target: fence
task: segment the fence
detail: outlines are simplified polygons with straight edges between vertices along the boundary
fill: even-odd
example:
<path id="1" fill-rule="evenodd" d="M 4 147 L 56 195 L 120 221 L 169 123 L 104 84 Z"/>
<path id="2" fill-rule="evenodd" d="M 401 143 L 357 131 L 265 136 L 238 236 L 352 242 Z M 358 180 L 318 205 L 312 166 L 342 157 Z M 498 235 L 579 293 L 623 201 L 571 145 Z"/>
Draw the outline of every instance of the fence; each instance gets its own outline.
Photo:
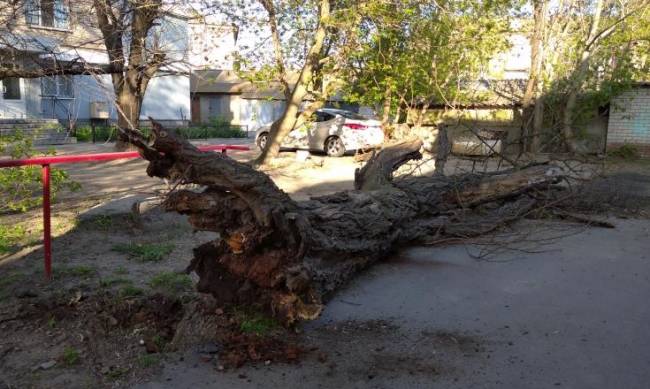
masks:
<path id="1" fill-rule="evenodd" d="M 131 152 L 120 152 L 93 154 L 87 154 L 63 156 L 35 157 L 35 158 L 11 160 L 0 160 L 0 168 L 7 168 L 34 165 L 42 165 L 43 206 L 43 231 L 44 253 L 44 266 L 46 278 L 51 279 L 52 274 L 51 227 L 50 181 L 50 165 L 55 164 L 65 164 L 91 162 L 98 162 L 122 159 L 132 159 L 139 158 L 140 154 L 136 151 Z M 236 145 L 212 145 L 199 147 L 200 151 L 219 151 L 226 155 L 228 150 L 239 151 L 246 151 L 250 149 L 246 146 Z"/>

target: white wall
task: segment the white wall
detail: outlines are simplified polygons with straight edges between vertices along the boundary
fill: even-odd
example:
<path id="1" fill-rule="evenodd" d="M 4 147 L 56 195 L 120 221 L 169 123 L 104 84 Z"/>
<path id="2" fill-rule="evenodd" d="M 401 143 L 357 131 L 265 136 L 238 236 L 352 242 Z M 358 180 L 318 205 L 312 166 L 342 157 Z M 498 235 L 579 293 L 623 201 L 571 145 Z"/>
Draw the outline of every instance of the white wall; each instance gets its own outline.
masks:
<path id="1" fill-rule="evenodd" d="M 146 92 L 141 113 L 141 117 L 145 117 L 150 116 L 159 120 L 188 120 L 191 118 L 190 103 L 190 80 L 188 76 L 166 76 L 152 79 Z"/>
<path id="2" fill-rule="evenodd" d="M 67 121 L 69 117 L 84 121 L 90 119 L 90 103 L 100 101 L 109 103 L 110 118 L 117 120 L 117 111 L 114 103 L 115 97 L 109 74 L 100 76 L 74 76 L 74 83 L 75 99 L 60 99 L 54 100 L 46 98 L 41 98 L 41 108 L 42 116 L 46 118 L 56 118 Z M 166 76 L 152 79 L 146 91 L 140 118 L 151 116 L 160 120 L 190 120 L 190 95 L 189 76 Z"/>

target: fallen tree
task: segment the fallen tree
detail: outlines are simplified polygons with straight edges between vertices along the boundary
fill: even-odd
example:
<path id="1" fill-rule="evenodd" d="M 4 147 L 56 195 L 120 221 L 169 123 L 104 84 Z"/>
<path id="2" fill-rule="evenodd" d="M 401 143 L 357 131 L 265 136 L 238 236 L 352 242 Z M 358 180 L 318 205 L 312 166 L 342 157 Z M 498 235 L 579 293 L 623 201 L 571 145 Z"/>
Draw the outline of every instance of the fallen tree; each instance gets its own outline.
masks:
<path id="1" fill-rule="evenodd" d="M 355 189 L 298 202 L 294 201 L 265 174 L 224 155 L 200 151 L 188 142 L 154 122 L 151 140 L 134 131 L 127 131 L 130 140 L 149 162 L 147 173 L 151 176 L 166 178 L 185 184 L 198 184 L 203 190 L 174 190 L 164 201 L 164 209 L 189 215 L 189 221 L 196 230 L 216 232 L 218 236 L 196 248 L 188 270 L 199 274 L 198 291 L 213 294 L 222 303 L 251 304 L 260 305 L 286 323 L 318 317 L 328 296 L 361 270 L 386 256 L 401 245 L 417 242 L 433 242 L 450 238 L 464 238 L 484 234 L 521 217 L 539 206 L 538 191 L 547 189 L 561 180 L 558 169 L 548 165 L 539 165 L 517 170 L 487 174 L 466 174 L 451 176 L 415 177 L 393 180 L 393 172 L 408 160 L 421 158 L 419 140 L 409 140 L 385 149 L 372 157 L 366 165 L 355 173 Z"/>

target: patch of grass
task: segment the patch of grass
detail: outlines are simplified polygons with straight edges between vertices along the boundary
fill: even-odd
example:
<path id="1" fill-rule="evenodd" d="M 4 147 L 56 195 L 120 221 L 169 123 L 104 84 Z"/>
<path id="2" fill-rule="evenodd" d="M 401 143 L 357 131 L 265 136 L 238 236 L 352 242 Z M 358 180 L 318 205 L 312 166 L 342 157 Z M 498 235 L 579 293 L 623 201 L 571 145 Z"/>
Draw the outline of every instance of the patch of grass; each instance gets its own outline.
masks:
<path id="1" fill-rule="evenodd" d="M 47 324 L 48 328 L 52 329 L 56 327 L 56 318 L 53 316 L 52 316 L 48 319 Z"/>
<path id="2" fill-rule="evenodd" d="M 191 288 L 192 284 L 191 278 L 187 275 L 173 272 L 161 272 L 152 278 L 149 283 L 152 288 L 175 294 L 185 291 Z"/>
<path id="3" fill-rule="evenodd" d="M 68 346 L 66 346 L 62 355 L 61 358 L 64 364 L 68 366 L 72 366 L 78 364 L 80 361 L 81 357 L 79 351 L 72 347 Z"/>
<path id="4" fill-rule="evenodd" d="M 640 154 L 638 149 L 636 146 L 629 144 L 625 144 L 613 150 L 607 152 L 607 155 L 611 157 L 618 158 L 625 160 L 634 160 L 639 158 Z"/>
<path id="5" fill-rule="evenodd" d="M 100 283 L 99 283 L 101 287 L 106 288 L 111 287 L 117 285 L 130 285 L 132 284 L 132 280 L 126 278 L 120 277 L 110 277 L 102 279 L 101 278 Z"/>
<path id="6" fill-rule="evenodd" d="M 5 225 L 0 225 L 0 254 L 10 252 L 12 248 L 19 244 L 26 236 L 27 232 L 24 226 L 20 225 L 7 226 Z"/>
<path id="7" fill-rule="evenodd" d="M 126 285 L 120 289 L 118 293 L 120 297 L 125 298 L 139 296 L 144 294 L 144 290 L 138 287 L 136 287 L 132 285 Z"/>
<path id="8" fill-rule="evenodd" d="M 234 312 L 235 318 L 239 323 L 240 330 L 245 333 L 253 333 L 259 336 L 263 336 L 280 327 L 280 325 L 278 321 L 260 312 L 250 308 L 236 308 Z"/>
<path id="9" fill-rule="evenodd" d="M 127 374 L 129 372 L 129 368 L 118 367 L 114 367 L 116 368 L 112 368 L 106 373 L 107 377 L 113 380 L 116 380 Z"/>
<path id="10" fill-rule="evenodd" d="M 94 267 L 86 265 L 78 265 L 76 266 L 64 267 L 55 272 L 63 276 L 68 276 L 75 277 L 84 278 L 92 276 L 96 274 L 96 270 Z"/>
<path id="11" fill-rule="evenodd" d="M 85 218 L 77 218 L 76 227 L 82 229 L 96 229 L 104 231 L 108 231 L 114 224 L 113 218 L 109 215 L 98 215 Z"/>
<path id="12" fill-rule="evenodd" d="M 118 266 L 113 272 L 114 274 L 119 275 L 125 275 L 129 273 L 128 269 L 126 267 L 122 266 Z"/>
<path id="13" fill-rule="evenodd" d="M 154 337 L 153 335 L 152 341 L 155 343 L 159 350 L 164 350 L 166 346 L 167 342 L 163 337 L 159 335 L 155 335 Z"/>
<path id="14" fill-rule="evenodd" d="M 146 355 L 142 355 L 136 360 L 137 365 L 141 368 L 148 368 L 156 366 L 161 363 L 160 362 L 160 358 L 158 355 L 148 354 L 144 354 Z"/>
<path id="15" fill-rule="evenodd" d="M 162 260 L 172 252 L 176 245 L 169 243 L 164 244 L 134 243 L 129 243 L 127 244 L 120 244 L 113 246 L 112 250 L 118 252 L 125 254 L 132 258 L 142 262 L 158 262 Z"/>
<path id="16" fill-rule="evenodd" d="M 19 273 L 13 273 L 6 275 L 7 276 L 0 277 L 0 289 L 2 289 L 8 286 L 11 286 L 16 283 L 22 280 L 24 276 L 23 274 Z"/>

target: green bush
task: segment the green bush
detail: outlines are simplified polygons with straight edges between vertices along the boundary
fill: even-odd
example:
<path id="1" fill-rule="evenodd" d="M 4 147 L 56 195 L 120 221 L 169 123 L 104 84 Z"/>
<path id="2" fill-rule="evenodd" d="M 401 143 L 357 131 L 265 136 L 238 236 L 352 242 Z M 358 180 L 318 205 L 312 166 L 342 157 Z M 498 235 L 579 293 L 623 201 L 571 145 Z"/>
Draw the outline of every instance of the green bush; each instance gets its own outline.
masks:
<path id="1" fill-rule="evenodd" d="M 229 122 L 219 118 L 213 118 L 208 125 L 193 126 L 186 128 L 179 128 L 175 130 L 179 135 L 186 139 L 232 138 L 246 138 L 248 133 L 239 126 L 232 126 Z M 117 135 L 117 129 L 113 127 L 97 126 L 95 129 L 95 142 L 103 142 L 115 140 Z M 88 142 L 92 141 L 92 126 L 80 126 L 75 131 L 75 135 L 78 142 Z M 146 136 L 150 134 L 149 128 L 143 128 L 139 130 Z"/>
<path id="2" fill-rule="evenodd" d="M 115 128 L 111 127 L 101 126 L 97 126 L 95 129 L 95 142 L 105 142 L 111 140 L 115 140 L 117 131 Z M 82 142 L 88 142 L 92 141 L 92 126 L 82 126 L 75 129 L 75 134 L 77 141 Z"/>
<path id="3" fill-rule="evenodd" d="M 625 144 L 613 150 L 612 150 L 607 153 L 609 156 L 626 160 L 633 160 L 639 158 L 640 154 L 638 149 L 636 146 L 629 144 Z"/>
<path id="4" fill-rule="evenodd" d="M 31 208 L 38 206 L 42 204 L 41 190 L 42 186 L 42 170 L 40 166 L 28 166 L 13 168 L 0 168 L 0 196 L 3 200 L 0 204 L 0 213 L 13 212 L 24 212 Z M 18 131 L 8 135 L 0 135 L 0 155 L 7 155 L 14 159 L 28 158 L 36 155 L 32 143 L 32 139 Z M 79 184 L 71 180 L 65 171 L 57 168 L 50 169 L 51 177 L 51 194 L 53 201 L 56 197 L 57 193 L 66 188 L 70 190 L 79 190 Z M 48 151 L 46 155 L 54 155 L 55 151 Z"/>

